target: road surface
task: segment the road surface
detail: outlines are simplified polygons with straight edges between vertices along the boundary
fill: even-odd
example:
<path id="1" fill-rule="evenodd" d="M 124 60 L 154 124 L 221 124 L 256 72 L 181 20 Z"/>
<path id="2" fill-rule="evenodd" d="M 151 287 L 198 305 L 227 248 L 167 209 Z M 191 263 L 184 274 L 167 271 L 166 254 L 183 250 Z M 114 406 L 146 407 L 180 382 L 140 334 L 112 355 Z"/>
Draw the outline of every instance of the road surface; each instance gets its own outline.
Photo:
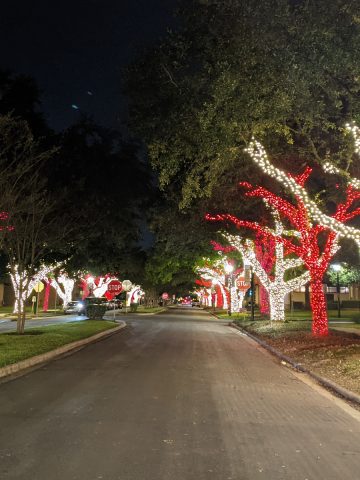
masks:
<path id="1" fill-rule="evenodd" d="M 243 334 L 199 310 L 179 309 L 169 313 L 132 319 L 129 327 L 118 334 L 89 346 L 74 354 L 52 362 L 19 378 L 0 384 L 0 479 L 5 480 L 239 480 L 354 480 L 360 478 L 360 433 L 359 412 L 304 382 Z"/>

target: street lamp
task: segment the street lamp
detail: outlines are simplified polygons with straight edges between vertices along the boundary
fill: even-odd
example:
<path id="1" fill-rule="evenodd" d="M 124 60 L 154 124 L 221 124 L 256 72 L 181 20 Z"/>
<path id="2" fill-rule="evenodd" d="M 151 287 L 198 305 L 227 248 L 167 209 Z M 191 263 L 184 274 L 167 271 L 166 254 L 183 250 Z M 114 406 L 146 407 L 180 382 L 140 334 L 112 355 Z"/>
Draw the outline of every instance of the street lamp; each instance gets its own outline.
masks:
<path id="1" fill-rule="evenodd" d="M 251 321 L 254 321 L 255 317 L 255 289 L 254 274 L 252 264 L 250 267 L 251 276 L 250 280 L 251 284 L 250 288 L 251 290 Z"/>
<path id="2" fill-rule="evenodd" d="M 338 318 L 342 317 L 341 316 L 340 296 L 340 289 L 339 272 L 340 272 L 342 268 L 340 264 L 332 264 L 331 267 L 336 273 L 336 284 L 337 298 Z"/>
<path id="3" fill-rule="evenodd" d="M 232 297 L 233 277 L 233 269 L 234 269 L 232 265 L 228 263 L 226 263 L 224 268 L 228 276 L 228 283 L 229 295 L 228 314 L 230 317 L 232 314 Z"/>
<path id="4" fill-rule="evenodd" d="M 212 279 L 211 297 L 212 307 L 213 308 L 213 312 L 215 312 L 215 294 L 216 296 L 215 290 L 215 286 L 217 283 L 218 282 L 214 279 Z"/>
<path id="5" fill-rule="evenodd" d="M 251 291 L 250 300 L 251 311 L 250 309 L 251 315 L 251 321 L 254 321 L 255 317 L 255 290 L 254 273 L 252 264 L 245 259 L 243 259 L 244 263 L 244 272 L 248 271 L 246 267 L 249 267 L 250 273 L 250 279 L 245 273 L 245 277 L 247 277 L 247 280 L 250 280 L 250 293 Z"/>

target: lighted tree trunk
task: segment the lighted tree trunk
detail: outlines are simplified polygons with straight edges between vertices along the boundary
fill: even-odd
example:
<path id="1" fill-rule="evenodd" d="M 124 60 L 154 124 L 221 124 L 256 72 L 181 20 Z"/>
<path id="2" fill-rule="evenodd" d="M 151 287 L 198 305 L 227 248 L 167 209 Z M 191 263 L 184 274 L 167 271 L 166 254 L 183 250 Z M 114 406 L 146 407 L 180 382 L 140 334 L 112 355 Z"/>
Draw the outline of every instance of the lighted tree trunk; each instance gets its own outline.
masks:
<path id="1" fill-rule="evenodd" d="M 310 301 L 313 316 L 312 329 L 312 334 L 319 336 L 328 335 L 328 320 L 327 313 L 326 300 L 324 291 L 323 286 L 322 279 L 315 277 L 310 283 L 311 290 Z"/>
<path id="2" fill-rule="evenodd" d="M 268 293 L 263 285 L 260 284 L 259 295 L 260 308 L 260 312 L 264 315 L 268 315 L 270 312 L 270 306 L 269 297 Z"/>
<path id="3" fill-rule="evenodd" d="M 65 308 L 72 299 L 72 294 L 74 289 L 75 283 L 75 279 L 69 278 L 65 272 L 61 272 L 56 278 L 51 278 L 51 285 L 55 290 L 57 294 L 63 302 L 63 305 Z"/>
<path id="4" fill-rule="evenodd" d="M 46 281 L 45 292 L 44 296 L 43 311 L 46 312 L 48 311 L 49 298 L 50 294 L 51 286 L 49 281 Z"/>
<path id="5" fill-rule="evenodd" d="M 282 292 L 277 292 L 277 295 L 269 295 L 270 304 L 271 320 L 274 321 L 281 321 L 281 322 L 285 321 L 285 294 Z"/>

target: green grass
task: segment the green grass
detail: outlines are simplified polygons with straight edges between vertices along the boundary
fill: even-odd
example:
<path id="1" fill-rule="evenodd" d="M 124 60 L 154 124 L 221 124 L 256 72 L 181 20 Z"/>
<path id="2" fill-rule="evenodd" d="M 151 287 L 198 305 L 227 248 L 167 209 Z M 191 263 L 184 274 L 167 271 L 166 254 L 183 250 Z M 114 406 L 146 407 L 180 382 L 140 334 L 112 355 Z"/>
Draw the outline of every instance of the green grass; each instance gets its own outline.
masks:
<path id="1" fill-rule="evenodd" d="M 57 315 L 63 315 L 63 311 L 60 307 L 57 309 L 50 309 L 46 312 L 43 312 L 41 308 L 36 315 L 32 313 L 32 307 L 27 306 L 25 309 L 27 319 L 31 320 L 34 317 L 47 317 Z M 3 307 L 0 307 L 0 317 L 4 317 L 5 316 L 13 319 L 17 318 L 17 314 L 13 314 L 13 306 L 7 306 Z"/>
<path id="2" fill-rule="evenodd" d="M 85 320 L 83 321 L 51 326 L 42 327 L 27 329 L 24 335 L 19 335 L 13 332 L 9 332 L 0 334 L 0 367 L 2 367 L 52 350 L 64 345 L 93 335 L 116 326 L 116 323 L 108 321 Z"/>
<path id="3" fill-rule="evenodd" d="M 342 322 L 354 322 L 360 325 L 360 313 L 359 309 L 342 309 L 341 312 L 341 318 L 338 318 L 338 314 L 337 310 L 328 310 L 328 317 L 329 321 L 341 323 Z M 311 322 L 312 316 L 310 311 L 295 311 L 293 312 L 286 312 L 286 320 L 291 322 L 296 321 L 304 321 Z M 240 320 L 245 321 L 250 320 L 250 312 L 248 311 L 244 313 L 233 313 L 230 318 L 225 310 L 216 310 L 214 313 L 220 318 L 225 319 L 234 320 Z M 261 316 L 258 310 L 255 310 L 255 320 L 263 320 L 267 321 L 269 319 Z"/>

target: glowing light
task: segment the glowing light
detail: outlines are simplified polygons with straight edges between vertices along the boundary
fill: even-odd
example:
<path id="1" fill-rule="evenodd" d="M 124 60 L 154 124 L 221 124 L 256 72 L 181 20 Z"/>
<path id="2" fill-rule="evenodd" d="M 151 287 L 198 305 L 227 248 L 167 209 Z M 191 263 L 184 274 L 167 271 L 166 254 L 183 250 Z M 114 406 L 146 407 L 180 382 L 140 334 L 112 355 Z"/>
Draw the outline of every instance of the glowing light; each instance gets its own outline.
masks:
<path id="1" fill-rule="evenodd" d="M 61 298 L 63 302 L 63 306 L 66 307 L 71 300 L 72 302 L 72 295 L 74 288 L 75 284 L 75 280 L 69 277 L 65 271 L 61 271 L 58 276 L 53 278 L 49 279 L 49 281 L 57 293 L 57 295 Z M 61 286 L 59 286 L 62 285 L 62 289 Z"/>
<path id="2" fill-rule="evenodd" d="M 294 228 L 294 233 L 284 231 L 280 234 L 266 226 L 262 226 L 256 222 L 243 221 L 230 214 L 206 215 L 207 219 L 213 221 L 223 221 L 233 223 L 239 228 L 248 228 L 266 238 L 272 238 L 276 241 L 277 257 L 281 246 L 285 248 L 287 253 L 293 253 L 299 258 L 283 261 L 283 267 L 290 268 L 297 265 L 300 260 L 308 270 L 312 294 L 310 299 L 313 315 L 313 321 L 312 330 L 315 335 L 328 335 L 328 323 L 325 298 L 322 281 L 331 259 L 339 247 L 338 242 L 341 237 L 353 239 L 360 245 L 360 230 L 344 224 L 348 221 L 360 215 L 360 208 L 356 207 L 356 202 L 360 199 L 359 180 L 349 178 L 346 194 L 346 200 L 338 205 L 335 213 L 332 217 L 324 214 L 313 200 L 311 200 L 304 186 L 313 170 L 307 166 L 303 173 L 297 176 L 291 175 L 272 165 L 263 146 L 254 139 L 247 150 L 254 162 L 266 173 L 277 180 L 292 193 L 295 198 L 294 204 L 276 195 L 264 188 L 244 182 L 240 185 L 247 190 L 246 196 L 262 198 L 269 205 L 274 208 L 279 216 L 287 219 Z M 236 245 L 243 250 L 244 257 L 256 267 L 261 282 L 269 288 L 269 281 L 264 270 L 257 259 L 251 244 L 247 241 Z M 360 154 L 360 133 L 359 128 L 353 125 L 348 127 L 354 137 L 356 154 Z M 338 174 L 339 170 L 327 164 L 325 168 L 328 172 Z M 321 249 L 320 234 L 325 242 Z"/>

